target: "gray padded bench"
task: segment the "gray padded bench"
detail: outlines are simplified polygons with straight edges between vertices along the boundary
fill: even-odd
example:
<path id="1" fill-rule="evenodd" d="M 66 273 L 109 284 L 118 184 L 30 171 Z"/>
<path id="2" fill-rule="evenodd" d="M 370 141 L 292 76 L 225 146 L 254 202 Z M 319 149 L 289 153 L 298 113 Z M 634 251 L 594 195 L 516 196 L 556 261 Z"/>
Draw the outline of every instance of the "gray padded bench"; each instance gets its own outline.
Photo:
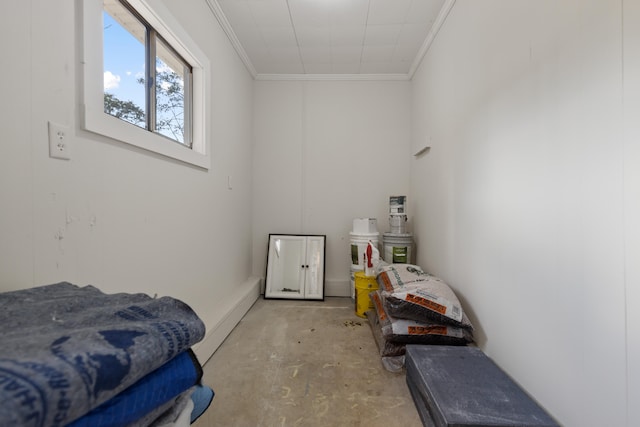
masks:
<path id="1" fill-rule="evenodd" d="M 525 427 L 550 427 L 559 425 L 490 359 L 479 348 L 470 347 L 418 345 L 407 345 L 406 354 L 406 380 L 424 426 L 433 427 L 500 426 Z"/>

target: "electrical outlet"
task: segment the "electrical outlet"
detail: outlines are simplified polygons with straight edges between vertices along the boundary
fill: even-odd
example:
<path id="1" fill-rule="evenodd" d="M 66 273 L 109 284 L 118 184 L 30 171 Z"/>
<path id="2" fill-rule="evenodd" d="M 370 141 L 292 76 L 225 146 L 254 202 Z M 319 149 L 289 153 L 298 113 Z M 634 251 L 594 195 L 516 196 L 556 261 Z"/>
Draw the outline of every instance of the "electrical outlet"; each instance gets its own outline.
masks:
<path id="1" fill-rule="evenodd" d="M 69 160 L 71 159 L 70 152 L 70 127 L 57 124 L 52 122 L 48 122 L 49 155 L 51 158 L 55 158 Z"/>

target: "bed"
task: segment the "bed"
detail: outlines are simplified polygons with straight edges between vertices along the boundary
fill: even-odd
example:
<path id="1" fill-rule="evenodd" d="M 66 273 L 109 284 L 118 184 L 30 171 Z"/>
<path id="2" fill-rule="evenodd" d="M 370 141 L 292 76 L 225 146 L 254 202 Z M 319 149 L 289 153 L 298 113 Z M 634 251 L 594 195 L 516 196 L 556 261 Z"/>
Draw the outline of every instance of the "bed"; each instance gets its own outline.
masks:
<path id="1" fill-rule="evenodd" d="M 153 298 L 145 294 L 106 294 L 92 286 L 81 287 L 65 282 L 54 284 L 0 294 L 0 425 L 44 427 L 53 426 L 91 427 L 126 426 L 167 426 L 184 424 L 194 405 L 190 395 L 201 386 L 202 368 L 190 347 L 204 337 L 205 325 L 188 305 L 171 297 Z"/>

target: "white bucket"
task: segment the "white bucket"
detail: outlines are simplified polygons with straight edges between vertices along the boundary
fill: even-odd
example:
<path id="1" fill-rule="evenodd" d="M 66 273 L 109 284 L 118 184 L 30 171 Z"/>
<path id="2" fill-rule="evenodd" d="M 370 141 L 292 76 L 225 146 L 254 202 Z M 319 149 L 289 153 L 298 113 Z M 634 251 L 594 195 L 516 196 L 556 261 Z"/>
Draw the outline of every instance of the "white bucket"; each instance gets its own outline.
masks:
<path id="1" fill-rule="evenodd" d="M 371 241 L 375 247 L 379 249 L 379 232 L 362 234 L 350 232 L 350 246 L 351 250 L 350 253 L 352 265 L 362 268 L 364 267 L 364 257 L 369 241 Z"/>
<path id="2" fill-rule="evenodd" d="M 367 234 L 378 233 L 377 224 L 377 218 L 355 218 L 353 221 L 353 227 L 352 232 L 356 234 Z"/>
<path id="3" fill-rule="evenodd" d="M 406 234 L 406 224 L 407 218 L 406 214 L 392 214 L 389 218 L 390 229 L 390 233 L 395 234 Z"/>
<path id="4" fill-rule="evenodd" d="M 364 268 L 363 266 L 356 266 L 352 265 L 350 269 L 350 289 L 351 297 L 354 301 L 355 299 L 356 294 L 355 287 L 355 273 L 360 272 L 362 272 Z"/>
<path id="5" fill-rule="evenodd" d="M 411 233 L 384 233 L 383 238 L 383 258 L 386 263 L 413 263 L 413 239 Z"/>

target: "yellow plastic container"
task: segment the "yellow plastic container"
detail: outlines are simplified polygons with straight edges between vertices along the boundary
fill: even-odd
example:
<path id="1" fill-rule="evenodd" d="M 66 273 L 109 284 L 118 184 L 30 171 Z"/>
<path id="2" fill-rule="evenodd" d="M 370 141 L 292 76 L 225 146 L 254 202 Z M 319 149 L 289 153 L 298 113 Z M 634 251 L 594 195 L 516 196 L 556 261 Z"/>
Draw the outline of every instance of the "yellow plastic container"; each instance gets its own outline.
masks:
<path id="1" fill-rule="evenodd" d="M 366 317 L 365 312 L 374 308 L 373 303 L 368 294 L 375 291 L 379 288 L 375 276 L 366 276 L 364 272 L 360 271 L 355 273 L 355 299 L 356 315 L 364 318 Z"/>

